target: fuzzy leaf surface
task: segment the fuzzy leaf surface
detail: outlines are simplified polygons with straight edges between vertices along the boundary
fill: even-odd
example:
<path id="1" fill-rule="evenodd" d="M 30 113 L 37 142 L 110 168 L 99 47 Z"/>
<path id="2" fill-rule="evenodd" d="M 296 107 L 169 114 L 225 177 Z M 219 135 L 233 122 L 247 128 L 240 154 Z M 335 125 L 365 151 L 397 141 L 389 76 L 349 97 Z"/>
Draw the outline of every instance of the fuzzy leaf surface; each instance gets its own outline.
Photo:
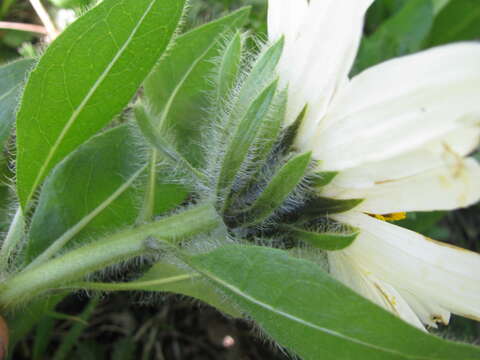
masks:
<path id="1" fill-rule="evenodd" d="M 172 264 L 166 263 L 157 263 L 150 268 L 140 279 L 130 282 L 122 283 L 91 283 L 79 284 L 79 287 L 95 290 L 108 291 L 137 291 L 160 292 L 167 292 L 184 295 L 200 300 L 215 307 L 220 310 L 234 317 L 242 317 L 236 308 L 224 300 L 222 296 L 214 286 L 202 279 L 198 273 L 193 271 L 188 271 Z"/>
<path id="2" fill-rule="evenodd" d="M 206 118 L 205 109 L 210 109 L 212 97 L 210 93 L 215 89 L 212 83 L 212 78 L 215 73 L 216 61 L 224 47 L 223 41 L 227 34 L 234 32 L 246 22 L 249 12 L 249 8 L 243 8 L 227 16 L 194 29 L 178 37 L 172 47 L 145 82 L 145 96 L 152 108 L 151 111 L 156 118 L 156 126 L 160 128 L 161 132 L 167 130 L 181 153 L 196 166 L 202 162 L 202 150 L 200 144 L 202 135 L 201 131 L 205 125 Z"/>
<path id="3" fill-rule="evenodd" d="M 267 119 L 268 114 L 277 89 L 277 82 L 275 81 L 266 88 L 251 104 L 246 113 L 234 131 L 224 157 L 222 160 L 222 165 L 218 181 L 218 186 L 217 190 L 220 196 L 227 195 L 233 183 L 243 164 L 246 162 L 248 154 L 251 152 L 251 148 L 255 143 L 259 130 Z"/>
<path id="4" fill-rule="evenodd" d="M 183 12 L 184 0 L 105 0 L 93 8 L 65 30 L 47 50 L 32 73 L 26 86 L 17 120 L 17 190 L 23 209 L 28 206 L 36 190 L 52 168 L 71 152 L 103 127 L 126 106 L 168 45 Z"/>
<path id="5" fill-rule="evenodd" d="M 229 245 L 205 254 L 194 256 L 188 260 L 189 264 L 221 289 L 249 315 L 271 336 L 282 345 L 287 347 L 306 360 L 336 360 L 340 359 L 373 360 L 472 360 L 480 357 L 480 348 L 449 342 L 421 331 L 405 323 L 396 317 L 358 295 L 345 286 L 334 280 L 317 265 L 311 262 L 291 257 L 284 251 L 262 247 Z"/>
<path id="6" fill-rule="evenodd" d="M 145 164 L 140 155 L 141 150 L 127 125 L 122 125 L 95 137 L 80 147 L 58 166 L 47 179 L 41 193 L 38 206 L 32 220 L 29 242 L 27 248 L 27 258 L 31 260 L 50 245 L 55 240 L 68 232 L 74 232 L 72 238 L 76 241 L 86 240 L 101 233 L 105 233 L 134 223 L 137 216 L 143 189 L 141 184 L 145 182 Z M 180 186 L 162 183 L 163 177 L 158 177 L 158 187 L 162 200 L 159 204 L 163 207 L 156 209 L 158 213 L 168 210 L 182 202 L 187 194 Z"/>
<path id="7" fill-rule="evenodd" d="M 298 228 L 293 227 L 289 227 L 288 229 L 296 239 L 303 241 L 309 244 L 314 247 L 324 250 L 332 251 L 344 249 L 353 243 L 359 233 L 344 234 L 340 233 L 323 233 L 305 230 Z"/>
<path id="8" fill-rule="evenodd" d="M 215 73 L 216 73 L 214 82 L 217 88 L 215 98 L 216 104 L 213 105 L 219 106 L 229 94 L 235 85 L 239 72 L 241 63 L 243 44 L 242 38 L 239 32 L 237 32 L 226 46 L 224 51 L 220 58 L 218 69 Z"/>
<path id="9" fill-rule="evenodd" d="M 245 215 L 246 221 L 250 224 L 256 224 L 261 222 L 273 214 L 275 210 L 279 208 L 300 182 L 305 175 L 311 160 L 311 153 L 306 153 L 297 156 L 289 160 L 286 164 L 281 167 Z"/>
<path id="10" fill-rule="evenodd" d="M 28 71 L 34 65 L 34 60 L 30 59 L 22 59 L 0 67 L 0 138 L 0 147 L 3 148 L 3 144 L 10 134 L 12 126 L 15 121 L 15 114 L 19 99 Z"/>

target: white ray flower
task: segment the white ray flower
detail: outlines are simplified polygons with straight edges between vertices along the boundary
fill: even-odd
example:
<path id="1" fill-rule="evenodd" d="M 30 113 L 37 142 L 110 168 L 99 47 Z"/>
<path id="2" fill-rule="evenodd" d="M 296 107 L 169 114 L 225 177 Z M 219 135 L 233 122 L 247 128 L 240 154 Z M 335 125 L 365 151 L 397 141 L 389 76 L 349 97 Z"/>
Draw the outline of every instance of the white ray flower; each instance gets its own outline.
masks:
<path id="1" fill-rule="evenodd" d="M 297 139 L 297 146 L 302 150 L 312 150 L 316 159 L 320 161 L 319 170 L 340 172 L 332 182 L 321 190 L 323 196 L 340 199 L 363 198 L 363 202 L 353 210 L 332 216 L 336 220 L 355 226 L 362 231 L 354 244 L 344 250 L 329 253 L 330 268 L 332 275 L 364 296 L 421 329 L 424 324 L 435 327 L 438 322 L 447 324 L 452 313 L 480 320 L 480 256 L 475 253 L 430 240 L 421 235 L 367 215 L 416 211 L 449 210 L 468 206 L 480 200 L 480 166 L 475 160 L 466 156 L 476 148 L 480 139 L 480 43 L 462 43 L 440 47 L 389 61 L 370 68 L 352 79 L 347 78 L 359 45 L 365 12 L 374 0 L 269 0 L 269 37 L 271 41 L 285 36 L 285 47 L 278 70 L 281 81 L 289 88 L 287 123 L 292 123 L 307 103 L 308 109 Z"/>

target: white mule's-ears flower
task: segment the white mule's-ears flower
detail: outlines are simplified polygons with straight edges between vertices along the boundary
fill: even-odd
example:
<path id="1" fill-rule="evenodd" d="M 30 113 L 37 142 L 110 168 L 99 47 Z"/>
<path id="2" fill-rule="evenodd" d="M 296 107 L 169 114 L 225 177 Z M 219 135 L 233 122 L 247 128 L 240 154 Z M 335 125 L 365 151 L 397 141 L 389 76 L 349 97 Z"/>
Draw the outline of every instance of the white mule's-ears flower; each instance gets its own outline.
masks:
<path id="1" fill-rule="evenodd" d="M 348 78 L 361 38 L 364 14 L 374 0 L 269 0 L 269 37 L 271 41 L 285 36 L 285 47 L 278 70 L 280 78 L 289 91 L 287 123 L 292 123 L 307 103 L 308 109 L 297 139 L 297 146 L 303 151 L 312 150 L 321 171 L 334 171 L 339 173 L 330 184 L 322 189 L 322 196 L 340 199 L 363 198 L 364 202 L 349 212 L 332 216 L 336 220 L 358 227 L 361 233 L 354 243 L 345 250 L 329 253 L 330 270 L 332 275 L 364 296 L 416 326 L 423 329 L 423 324 L 435 327 L 438 322 L 447 324 L 452 313 L 480 320 L 480 255 L 472 252 L 430 240 L 421 235 L 367 215 L 415 211 L 449 210 L 468 206 L 480 200 L 480 166 L 474 159 L 465 157 L 478 146 L 480 135 L 480 43 L 462 43 L 440 47 L 389 61 L 370 68 L 352 79 Z"/>

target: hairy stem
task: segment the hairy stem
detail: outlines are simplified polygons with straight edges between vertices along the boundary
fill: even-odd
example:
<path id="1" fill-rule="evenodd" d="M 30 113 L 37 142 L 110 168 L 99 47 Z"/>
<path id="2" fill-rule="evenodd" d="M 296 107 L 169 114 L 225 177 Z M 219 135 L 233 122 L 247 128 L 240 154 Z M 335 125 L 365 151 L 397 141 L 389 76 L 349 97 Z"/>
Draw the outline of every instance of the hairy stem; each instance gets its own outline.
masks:
<path id="1" fill-rule="evenodd" d="M 175 244 L 186 238 L 213 230 L 221 224 L 221 220 L 211 204 L 199 206 L 161 220 L 118 233 L 79 248 L 31 269 L 24 271 L 9 279 L 0 288 L 0 306 L 7 309 L 32 299 L 46 291 L 61 287 L 73 281 L 79 281 L 86 275 L 117 263 L 128 260 L 140 255 L 151 253 L 152 241 Z"/>
<path id="2" fill-rule="evenodd" d="M 11 261 L 11 256 L 15 249 L 22 239 L 24 232 L 24 226 L 25 226 L 23 213 L 19 206 L 13 219 L 7 234 L 2 244 L 0 251 L 0 271 L 5 271 L 8 267 L 10 259 Z"/>

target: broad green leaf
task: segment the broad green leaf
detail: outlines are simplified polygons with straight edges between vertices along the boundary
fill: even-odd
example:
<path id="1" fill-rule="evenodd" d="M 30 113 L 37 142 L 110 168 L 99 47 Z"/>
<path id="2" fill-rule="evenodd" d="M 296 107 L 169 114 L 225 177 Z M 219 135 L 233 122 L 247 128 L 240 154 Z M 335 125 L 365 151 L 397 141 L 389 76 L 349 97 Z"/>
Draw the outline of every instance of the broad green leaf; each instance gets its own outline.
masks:
<path id="1" fill-rule="evenodd" d="M 28 70 L 34 65 L 34 60 L 30 59 L 22 59 L 0 67 L 0 138 L 0 148 L 2 148 L 5 141 L 11 133 L 12 126 L 15 120 L 15 114 L 22 89 L 27 76 Z"/>
<path id="2" fill-rule="evenodd" d="M 302 229 L 294 227 L 288 227 L 287 229 L 292 235 L 292 236 L 298 240 L 304 241 L 314 247 L 324 250 L 332 251 L 336 250 L 340 250 L 345 248 L 352 244 L 358 235 L 358 232 L 354 233 L 347 234 L 339 233 L 324 233 L 309 231 Z"/>
<path id="3" fill-rule="evenodd" d="M 433 1 L 434 9 L 434 13 L 437 14 L 451 1 L 449 0 L 431 0 Z"/>
<path id="4" fill-rule="evenodd" d="M 373 35 L 363 39 L 356 62 L 353 73 L 357 73 L 369 67 L 377 64 L 381 62 L 395 57 L 413 53 L 421 49 L 424 42 L 428 36 L 433 23 L 434 12 L 432 0 L 409 0 L 405 4 L 394 16 L 382 24 Z"/>
<path id="5" fill-rule="evenodd" d="M 137 140 L 127 125 L 122 125 L 95 137 L 79 148 L 57 167 L 47 179 L 41 193 L 38 206 L 32 220 L 30 238 L 27 247 L 27 260 L 32 260 L 56 240 L 65 243 L 72 240 L 76 242 L 90 238 L 134 223 L 137 217 L 143 189 L 140 185 L 146 181 L 145 170 L 146 166 L 141 156 L 142 149 Z M 157 214 L 170 209 L 184 200 L 186 193 L 179 185 L 161 184 L 163 178 L 159 176 L 157 185 L 163 201 L 157 203 L 162 207 L 156 209 Z"/>
<path id="6" fill-rule="evenodd" d="M 248 210 L 246 210 L 244 214 L 238 215 L 244 218 L 242 222 L 249 224 L 258 224 L 273 214 L 284 202 L 300 182 L 305 175 L 311 160 L 311 152 L 299 155 L 293 158 L 281 167 L 260 195 Z"/>
<path id="7" fill-rule="evenodd" d="M 455 0 L 449 2 L 439 13 L 435 20 L 428 43 L 429 46 L 435 46 L 452 42 L 470 40 L 476 40 L 480 39 L 480 5 L 478 0 Z"/>
<path id="8" fill-rule="evenodd" d="M 189 296 L 200 300 L 215 307 L 232 316 L 237 317 L 242 317 L 237 309 L 224 300 L 222 295 L 209 283 L 203 280 L 198 273 L 191 271 L 187 271 L 175 265 L 167 263 L 157 263 L 143 276 L 138 280 L 126 283 L 85 283 L 77 284 L 76 287 L 103 291 L 136 291 L 169 292 Z"/>
<path id="9" fill-rule="evenodd" d="M 380 308 L 330 277 L 317 265 L 311 262 L 291 257 L 284 251 L 262 247 L 229 245 L 205 254 L 194 256 L 187 260 L 189 264 L 221 289 L 264 329 L 274 339 L 299 355 L 305 360 L 337 360 L 341 359 L 370 360 L 471 360 L 480 358 L 480 348 L 449 342 L 421 331 L 405 323 L 392 314 Z"/>
<path id="10" fill-rule="evenodd" d="M 217 308 L 226 313 L 235 317 L 242 317 L 236 308 L 226 301 L 216 288 L 209 283 L 200 278 L 197 272 L 189 272 L 177 266 L 166 263 L 156 263 L 137 283 L 137 289 L 147 291 L 157 291 L 168 292 L 186 295 L 200 300 Z"/>
<path id="11" fill-rule="evenodd" d="M 258 131 L 266 121 L 268 121 L 267 117 L 277 89 L 277 80 L 270 85 L 255 99 L 246 112 L 243 118 L 238 125 L 232 132 L 231 141 L 228 145 L 225 155 L 222 160 L 221 168 L 218 180 L 217 191 L 221 199 L 228 194 L 230 189 L 243 164 L 246 162 L 247 156 L 251 151 L 251 149 L 257 139 Z"/>
<path id="12" fill-rule="evenodd" d="M 215 88 L 212 81 L 212 75 L 215 74 L 216 62 L 224 49 L 223 41 L 227 34 L 234 32 L 246 22 L 250 9 L 243 8 L 227 16 L 192 30 L 178 37 L 172 47 L 145 82 L 145 95 L 156 119 L 156 126 L 160 128 L 161 132 L 167 130 L 174 138 L 179 151 L 191 162 L 195 165 L 201 164 L 202 152 L 200 142 L 207 117 L 204 111 L 211 107 L 212 92 Z"/>
<path id="13" fill-rule="evenodd" d="M 32 73 L 26 86 L 17 120 L 17 189 L 22 208 L 27 209 L 36 190 L 52 168 L 71 152 L 103 127 L 126 106 L 164 51 L 176 29 L 183 12 L 184 0 L 104 0 L 66 29 L 47 50 Z"/>
<path id="14" fill-rule="evenodd" d="M 373 33 L 380 25 L 388 19 L 396 14 L 404 5 L 408 0 L 375 0 L 368 10 L 365 21 L 365 32 L 369 34 Z"/>

